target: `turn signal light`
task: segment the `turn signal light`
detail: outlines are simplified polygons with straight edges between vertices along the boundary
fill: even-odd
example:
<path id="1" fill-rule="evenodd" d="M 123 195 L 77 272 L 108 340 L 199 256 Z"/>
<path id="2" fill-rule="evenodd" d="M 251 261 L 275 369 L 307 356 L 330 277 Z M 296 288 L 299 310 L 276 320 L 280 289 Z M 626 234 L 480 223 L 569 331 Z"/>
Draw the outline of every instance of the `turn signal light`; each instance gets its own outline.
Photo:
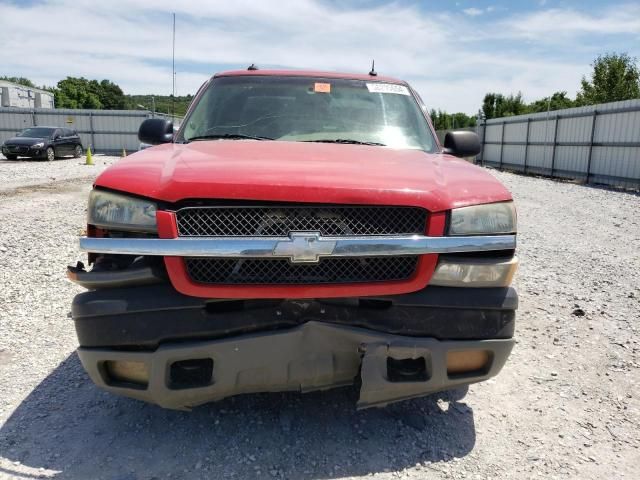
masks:
<path id="1" fill-rule="evenodd" d="M 513 258 L 505 260 L 487 259 L 473 259 L 460 258 L 456 259 L 448 258 L 441 259 L 430 281 L 430 285 L 454 287 L 472 287 L 476 288 L 499 287 L 506 287 L 510 285 L 518 265 L 518 259 L 514 256 Z"/>
<path id="2" fill-rule="evenodd" d="M 481 375 L 487 372 L 490 365 L 490 355 L 488 351 L 484 350 L 466 350 L 464 351 L 451 351 L 447 352 L 447 359 L 446 363 L 448 376 L 466 375 L 471 373 L 475 373 Z"/>

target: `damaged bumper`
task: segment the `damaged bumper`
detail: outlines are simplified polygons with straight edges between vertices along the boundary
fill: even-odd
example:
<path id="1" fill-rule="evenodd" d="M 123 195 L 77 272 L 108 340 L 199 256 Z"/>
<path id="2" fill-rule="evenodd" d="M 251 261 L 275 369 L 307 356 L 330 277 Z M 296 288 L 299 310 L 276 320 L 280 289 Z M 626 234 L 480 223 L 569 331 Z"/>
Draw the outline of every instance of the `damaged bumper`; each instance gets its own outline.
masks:
<path id="1" fill-rule="evenodd" d="M 136 349 L 153 350 L 166 343 L 217 339 L 294 327 L 313 321 L 367 329 L 397 335 L 434 338 L 440 340 L 468 340 L 505 339 L 513 337 L 518 297 L 514 288 L 473 288 L 429 287 L 409 294 L 331 299 L 295 299 L 241 300 L 205 299 L 183 295 L 167 284 L 125 288 L 109 288 L 81 293 L 75 297 L 72 306 L 72 314 L 80 346 L 89 348 Z"/>
<path id="2" fill-rule="evenodd" d="M 180 294 L 169 283 L 125 288 L 108 288 L 81 293 L 74 298 L 72 313 L 80 345 L 78 356 L 94 382 L 109 391 L 175 409 L 184 409 L 237 394 L 260 392 L 321 390 L 361 382 L 359 408 L 378 406 L 484 380 L 497 374 L 504 364 L 512 348 L 518 296 L 513 288 L 475 288 L 429 287 L 409 294 L 374 297 L 357 297 L 336 299 L 252 300 L 204 299 Z"/>
<path id="3" fill-rule="evenodd" d="M 157 404 L 165 408 L 184 409 L 237 394 L 262 392 L 291 391 L 305 392 L 352 384 L 360 373 L 361 384 L 358 408 L 378 406 L 484 380 L 497 374 L 503 366 L 513 346 L 513 339 L 500 339 L 461 341 L 410 337 L 315 321 L 284 330 L 247 334 L 238 337 L 160 345 L 155 351 L 145 352 L 95 348 L 80 348 L 78 352 L 81 362 L 95 383 L 108 391 Z"/>

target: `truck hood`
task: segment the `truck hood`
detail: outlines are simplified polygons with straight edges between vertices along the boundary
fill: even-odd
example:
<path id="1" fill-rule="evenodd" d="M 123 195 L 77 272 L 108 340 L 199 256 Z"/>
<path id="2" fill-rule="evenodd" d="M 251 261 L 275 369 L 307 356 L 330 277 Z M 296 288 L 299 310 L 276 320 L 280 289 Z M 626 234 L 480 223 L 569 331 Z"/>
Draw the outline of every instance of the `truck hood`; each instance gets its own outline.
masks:
<path id="1" fill-rule="evenodd" d="M 195 141 L 188 144 L 166 144 L 147 149 L 124 158 L 102 173 L 95 182 L 97 186 L 172 203 L 187 199 L 226 199 L 343 204 L 371 204 L 416 206 L 438 211 L 474 204 L 511 200 L 511 194 L 486 170 L 449 155 L 429 154 L 419 150 L 394 149 L 373 146 L 277 141 L 232 140 Z"/>

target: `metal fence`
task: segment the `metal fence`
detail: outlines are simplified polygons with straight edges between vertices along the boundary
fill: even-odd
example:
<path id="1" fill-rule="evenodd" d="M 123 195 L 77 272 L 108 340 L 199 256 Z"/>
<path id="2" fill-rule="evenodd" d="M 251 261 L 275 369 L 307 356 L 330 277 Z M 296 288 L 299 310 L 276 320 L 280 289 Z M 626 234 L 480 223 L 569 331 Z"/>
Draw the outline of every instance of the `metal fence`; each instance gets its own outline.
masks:
<path id="1" fill-rule="evenodd" d="M 25 128 L 33 126 L 53 126 L 71 128 L 77 130 L 85 148 L 91 146 L 93 152 L 109 154 L 119 154 L 124 149 L 128 151 L 137 151 L 140 145 L 137 135 L 139 126 L 145 119 L 163 115 L 140 110 L 100 110 L 68 109 L 26 109 L 9 107 L 0 109 L 0 144 Z M 179 125 L 181 119 L 175 117 L 174 122 Z"/>
<path id="2" fill-rule="evenodd" d="M 476 163 L 528 173 L 628 188 L 640 189 L 640 99 L 533 114 L 492 119 L 477 128 L 484 148 Z"/>

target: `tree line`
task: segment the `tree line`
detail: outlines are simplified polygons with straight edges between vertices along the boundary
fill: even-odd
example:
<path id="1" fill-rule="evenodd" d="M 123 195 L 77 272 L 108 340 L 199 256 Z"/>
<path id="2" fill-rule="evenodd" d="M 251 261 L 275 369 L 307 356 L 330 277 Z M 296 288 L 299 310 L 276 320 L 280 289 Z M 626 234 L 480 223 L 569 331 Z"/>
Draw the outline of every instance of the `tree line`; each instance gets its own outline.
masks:
<path id="1" fill-rule="evenodd" d="M 488 119 L 543 112 L 610 102 L 640 98 L 640 68 L 636 60 L 625 53 L 619 54 L 613 53 L 598 56 L 591 65 L 592 71 L 589 78 L 583 77 L 580 83 L 580 89 L 575 98 L 570 98 L 565 90 L 556 92 L 549 96 L 527 103 L 523 99 L 522 93 L 505 95 L 501 93 L 490 92 L 485 95 L 480 111 L 484 118 Z M 432 110 L 430 114 L 436 129 L 450 129 L 476 125 L 477 115 L 469 116 L 462 113 L 449 114 L 445 112 Z"/>
<path id="2" fill-rule="evenodd" d="M 125 95 L 120 86 L 106 79 L 100 81 L 87 79 L 83 77 L 68 77 L 59 81 L 55 87 L 37 86 L 29 79 L 22 77 L 9 77 L 5 76 L 0 79 L 33 88 L 38 88 L 53 92 L 56 108 L 82 109 L 103 109 L 107 110 L 138 109 L 142 107 L 151 111 L 155 107 L 155 112 L 170 114 L 175 110 L 175 115 L 183 117 L 192 99 L 192 95 L 176 96 L 174 101 L 173 95 Z"/>
<path id="3" fill-rule="evenodd" d="M 569 98 L 566 91 L 555 92 L 550 96 L 527 104 L 523 101 L 521 92 L 506 96 L 496 93 L 488 93 L 483 99 L 482 112 L 487 119 L 570 108 L 631 99 L 640 98 L 640 70 L 635 59 L 630 57 L 626 54 L 608 54 L 597 57 L 592 65 L 593 69 L 590 79 L 582 78 L 580 88 L 575 99 Z"/>

